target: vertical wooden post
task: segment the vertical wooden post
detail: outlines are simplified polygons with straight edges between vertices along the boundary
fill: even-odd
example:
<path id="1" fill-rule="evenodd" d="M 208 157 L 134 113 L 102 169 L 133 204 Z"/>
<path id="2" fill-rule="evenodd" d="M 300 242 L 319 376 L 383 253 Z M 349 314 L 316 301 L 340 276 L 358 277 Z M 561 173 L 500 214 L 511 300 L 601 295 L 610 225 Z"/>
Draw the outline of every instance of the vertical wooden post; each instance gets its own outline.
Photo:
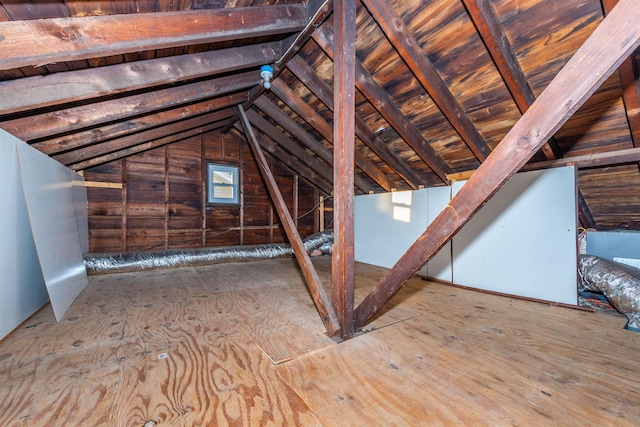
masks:
<path id="1" fill-rule="evenodd" d="M 334 4 L 334 26 L 335 30 L 334 47 L 334 119 L 333 123 L 334 169 L 334 245 L 332 253 L 332 302 L 341 327 L 340 338 L 349 339 L 354 333 L 353 319 L 354 289 L 354 227 L 353 220 L 355 137 L 355 54 L 356 32 L 356 0 L 336 0 Z"/>
<path id="2" fill-rule="evenodd" d="M 258 142 L 243 107 L 239 104 L 236 108 L 250 147 L 253 153 L 261 174 L 267 187 L 273 203 L 283 226 L 288 239 L 293 249 L 315 304 L 329 335 L 332 336 L 339 332 L 340 327 L 335 313 L 323 288 L 320 280 L 291 217 L 283 197 L 279 189 Z"/>

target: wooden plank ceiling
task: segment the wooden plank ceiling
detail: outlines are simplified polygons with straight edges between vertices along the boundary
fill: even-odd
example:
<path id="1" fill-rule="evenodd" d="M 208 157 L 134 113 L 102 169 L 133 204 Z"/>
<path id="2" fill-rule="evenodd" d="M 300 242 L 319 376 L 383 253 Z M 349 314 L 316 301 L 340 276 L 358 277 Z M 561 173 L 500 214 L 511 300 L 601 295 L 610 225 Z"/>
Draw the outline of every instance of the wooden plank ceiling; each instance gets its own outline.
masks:
<path id="1" fill-rule="evenodd" d="M 238 132 L 236 105 L 242 104 L 263 148 L 287 167 L 306 163 L 304 178 L 325 193 L 333 184 L 333 49 L 332 2 L 320 0 L 120 0 L 106 1 L 58 0 L 0 1 L 0 127 L 76 171 L 86 169 L 211 130 Z M 410 189 L 448 184 L 455 174 L 476 170 L 617 2 L 613 0 L 365 0 L 357 3 L 355 98 L 355 191 L 360 193 Z M 578 166 L 583 222 L 601 229 L 618 228 L 640 229 L 640 172 L 636 144 L 640 143 L 640 108 L 637 71 L 640 57 L 636 51 L 525 166 L 528 170 L 572 161 Z M 258 70 L 262 64 L 274 65 L 276 77 L 270 90 L 263 91 Z"/>

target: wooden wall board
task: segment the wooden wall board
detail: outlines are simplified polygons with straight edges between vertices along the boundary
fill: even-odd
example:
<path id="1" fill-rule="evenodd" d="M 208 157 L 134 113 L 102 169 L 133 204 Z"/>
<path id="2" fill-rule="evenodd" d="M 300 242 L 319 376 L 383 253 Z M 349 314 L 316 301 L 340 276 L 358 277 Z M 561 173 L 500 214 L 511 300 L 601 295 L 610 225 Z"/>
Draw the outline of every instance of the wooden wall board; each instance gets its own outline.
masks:
<path id="1" fill-rule="evenodd" d="M 242 244 L 262 244 L 287 241 L 279 229 L 244 229 L 221 233 L 234 227 L 269 227 L 272 223 L 271 212 L 272 206 L 254 160 L 242 136 L 234 132 L 224 135 L 217 132 L 210 133 L 134 156 L 125 161 L 117 160 L 85 171 L 85 176 L 91 181 L 122 184 L 122 188 L 88 188 L 90 248 L 91 252 L 113 252 L 139 250 L 148 248 L 161 249 L 172 247 L 191 248 L 206 246 L 226 246 Z M 207 205 L 202 192 L 207 182 L 202 170 L 208 161 L 241 166 L 242 202 L 240 206 Z M 291 211 L 305 212 L 316 204 L 316 192 L 302 180 L 298 179 L 297 195 L 294 196 L 294 174 L 271 159 L 279 183 L 287 197 L 288 206 Z M 310 216 L 298 223 L 301 236 L 305 237 L 316 232 L 314 219 Z M 198 228 L 205 239 L 195 239 Z M 293 205 L 294 201 L 298 202 L 297 209 Z"/>

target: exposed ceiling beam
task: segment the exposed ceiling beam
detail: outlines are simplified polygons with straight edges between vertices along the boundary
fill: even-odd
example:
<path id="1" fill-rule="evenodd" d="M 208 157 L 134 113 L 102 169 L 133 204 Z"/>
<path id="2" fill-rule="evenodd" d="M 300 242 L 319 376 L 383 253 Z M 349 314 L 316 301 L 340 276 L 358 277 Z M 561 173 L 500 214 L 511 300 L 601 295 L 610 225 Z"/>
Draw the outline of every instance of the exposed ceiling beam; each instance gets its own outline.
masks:
<path id="1" fill-rule="evenodd" d="M 452 93 L 433 65 L 423 52 L 418 42 L 409 31 L 401 17 L 397 15 L 390 2 L 386 0 L 362 0 L 364 4 L 399 54 L 422 85 L 433 101 L 458 133 L 464 142 L 481 162 L 490 154 L 491 150 Z"/>
<path id="2" fill-rule="evenodd" d="M 283 41 L 283 48 L 284 54 L 272 65 L 273 71 L 273 77 L 276 78 L 291 58 L 295 56 L 302 47 L 308 41 L 312 34 L 319 25 L 323 23 L 333 10 L 333 0 L 309 0 L 303 3 L 307 9 L 308 21 L 303 29 L 297 34 L 291 36 Z M 264 88 L 261 83 L 250 91 L 248 100 L 243 104 L 246 111 L 252 104 L 257 99 L 264 93 Z M 236 116 L 224 130 L 223 128 L 223 133 L 228 132 L 237 119 Z"/>
<path id="3" fill-rule="evenodd" d="M 85 161 L 92 158 L 103 156 L 110 153 L 138 145 L 143 142 L 147 142 L 162 138 L 169 135 L 205 126 L 213 122 L 217 122 L 228 118 L 234 115 L 233 109 L 229 108 L 211 113 L 158 127 L 138 133 L 102 142 L 75 150 L 52 156 L 56 160 L 66 165 L 70 165 Z"/>
<path id="4" fill-rule="evenodd" d="M 256 133 L 256 136 L 262 148 L 292 171 L 298 175 L 312 186 L 317 188 L 327 195 L 331 194 L 332 190 L 331 184 L 324 179 L 306 163 L 300 160 L 275 142 L 263 135 Z M 239 131 L 244 132 L 240 124 L 237 123 L 233 126 Z M 251 119 L 249 115 L 250 111 L 246 111 L 250 121 L 254 126 L 258 127 Z M 260 117 L 257 113 L 256 116 Z"/>
<path id="5" fill-rule="evenodd" d="M 634 55 L 633 54 L 620 65 L 618 71 L 623 92 L 623 100 L 631 133 L 632 140 L 634 147 L 640 147 L 640 89 L 639 84 L 638 71 L 636 67 Z M 609 13 L 615 6 L 619 0 L 602 0 L 605 15 Z M 636 49 L 636 54 L 639 52 Z"/>
<path id="6" fill-rule="evenodd" d="M 333 181 L 332 171 L 328 164 L 318 158 L 310 154 L 296 142 L 287 137 L 277 128 L 270 123 L 256 112 L 249 109 L 246 113 L 250 121 L 254 126 L 262 131 L 266 135 L 290 153 L 289 156 L 293 156 L 305 164 L 332 185 Z M 236 122 L 236 127 L 239 126 Z"/>
<path id="7" fill-rule="evenodd" d="M 0 127 L 12 134 L 25 141 L 31 141 L 49 138 L 54 135 L 69 133 L 82 129 L 120 120 L 125 120 L 132 116 L 144 115 L 155 111 L 173 108 L 241 90 L 245 90 L 259 83 L 260 77 L 254 72 L 246 72 L 190 84 L 158 90 L 147 93 L 129 96 L 101 102 L 63 109 L 37 115 L 8 119 L 0 122 Z"/>
<path id="8" fill-rule="evenodd" d="M 191 118 L 224 108 L 231 107 L 243 102 L 247 97 L 247 92 L 241 92 L 230 95 L 223 96 L 210 100 L 188 105 L 143 116 L 127 119 L 100 127 L 94 128 L 31 144 L 31 146 L 48 155 L 53 155 L 95 144 L 107 139 L 112 139 L 139 132 L 155 127 Z"/>
<path id="9" fill-rule="evenodd" d="M 507 134 L 490 156 L 414 243 L 355 310 L 354 316 L 356 327 L 361 327 L 454 235 L 464 226 L 467 222 L 527 161 L 575 112 L 640 44 L 640 11 L 635 0 L 621 0 L 612 12 L 608 15 L 550 83 L 536 101 Z"/>
<path id="10" fill-rule="evenodd" d="M 228 119 L 208 124 L 204 126 L 170 135 L 151 141 L 145 142 L 135 145 L 94 158 L 69 165 L 66 165 L 71 169 L 77 171 L 87 169 L 99 165 L 154 149 L 166 145 L 170 144 L 220 128 L 224 126 L 228 123 Z"/>
<path id="11" fill-rule="evenodd" d="M 191 11 L 142 13 L 0 22 L 0 49 L 2 53 L 0 60 L 0 70 L 31 66 L 40 66 L 48 64 L 175 47 L 298 32 L 307 25 L 307 15 L 303 4 L 255 7 L 207 9 Z"/>
<path id="12" fill-rule="evenodd" d="M 422 179 L 402 162 L 375 134 L 367 125 L 360 115 L 356 114 L 355 118 L 356 134 L 375 154 L 391 168 L 413 189 L 418 189 L 420 185 L 426 182 Z M 332 89 L 323 79 L 318 76 L 304 60 L 297 55 L 287 63 L 287 68 L 333 112 L 334 108 L 332 96 Z"/>
<path id="13" fill-rule="evenodd" d="M 279 41 L 263 44 L 244 46 L 199 53 L 146 60 L 46 75 L 30 77 L 0 82 L 0 114 L 8 114 L 60 104 L 112 95 L 190 80 L 227 72 L 259 66 L 277 59 L 281 54 Z"/>
<path id="14" fill-rule="evenodd" d="M 330 143 L 334 143 L 332 126 L 323 118 L 297 94 L 280 80 L 275 80 L 272 85 L 271 91 L 287 105 Z M 393 186 L 375 163 L 374 163 L 363 153 L 357 150 L 355 155 L 357 167 L 360 169 L 386 191 L 390 191 Z"/>
<path id="15" fill-rule="evenodd" d="M 521 169 L 522 171 L 535 170 L 571 165 L 575 165 L 579 169 L 611 166 L 620 164 L 640 162 L 640 148 L 631 148 L 627 149 L 584 155 L 538 162 L 527 164 Z"/>
<path id="16" fill-rule="evenodd" d="M 522 115 L 535 101 L 535 96 L 518 61 L 496 14 L 489 1 L 485 0 L 462 0 L 486 47 L 515 102 Z M 555 139 L 551 138 L 541 149 L 547 160 L 563 156 L 561 150 Z"/>
<path id="17" fill-rule="evenodd" d="M 333 166 L 333 154 L 319 141 L 309 134 L 306 130 L 287 115 L 275 104 L 263 96 L 255 100 L 255 105 L 263 111 L 284 129 L 315 153 L 323 160 Z M 277 97 L 281 96 L 285 99 L 279 98 L 304 119 L 328 141 L 332 143 L 333 132 L 330 125 L 288 87 L 279 81 L 274 81 L 271 90 Z M 390 184 L 378 169 L 371 161 L 360 154 L 356 161 L 357 167 L 383 188 L 390 188 Z M 356 174 L 356 185 L 366 193 L 373 190 L 372 186 L 367 183 L 365 179 Z"/>
<path id="18" fill-rule="evenodd" d="M 423 137 L 419 131 L 404 114 L 388 95 L 374 80 L 370 73 L 369 74 L 357 60 L 356 65 L 356 87 L 369 101 L 384 118 L 404 140 L 434 172 L 446 184 L 446 174 L 452 171 Z M 325 53 L 333 59 L 333 32 L 325 23 L 313 35 L 314 39 Z"/>

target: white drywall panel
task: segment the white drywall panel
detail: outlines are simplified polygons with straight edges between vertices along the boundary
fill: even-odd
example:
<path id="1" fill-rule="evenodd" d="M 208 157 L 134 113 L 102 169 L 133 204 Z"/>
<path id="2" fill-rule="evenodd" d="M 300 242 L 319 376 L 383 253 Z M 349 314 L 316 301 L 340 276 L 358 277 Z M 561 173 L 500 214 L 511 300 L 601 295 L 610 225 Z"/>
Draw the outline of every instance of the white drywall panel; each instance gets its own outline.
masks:
<path id="1" fill-rule="evenodd" d="M 0 201 L 2 208 L 0 212 L 0 340 L 27 319 L 48 301 L 48 296 L 40 268 L 25 203 L 18 166 L 16 142 L 21 142 L 5 132 L 0 132 Z"/>
<path id="2" fill-rule="evenodd" d="M 78 230 L 82 252 L 84 254 L 89 253 L 89 241 L 88 218 L 88 199 L 87 190 L 84 183 L 84 178 L 80 175 L 70 170 L 69 169 L 70 178 L 72 185 L 72 191 L 76 216 L 76 222 Z"/>
<path id="3" fill-rule="evenodd" d="M 573 166 L 542 171 L 536 171 L 517 174 L 471 219 L 453 239 L 453 281 L 458 284 L 488 290 L 551 301 L 572 304 L 577 304 L 577 269 L 575 172 Z M 464 183 L 456 182 L 453 187 L 453 195 L 457 193 Z"/>
<path id="4" fill-rule="evenodd" d="M 354 211 L 355 223 L 354 227 L 355 239 L 355 261 L 391 268 L 415 240 L 417 236 L 417 224 L 426 222 L 426 191 L 414 191 L 398 192 L 356 196 L 354 200 Z"/>
<path id="5" fill-rule="evenodd" d="M 56 318 L 58 322 L 72 303 L 88 282 L 83 260 L 83 254 L 76 216 L 76 205 L 74 201 L 72 179 L 76 180 L 75 174 L 63 165 L 20 141 L 17 145 L 19 163 L 27 209 L 34 240 L 42 272 Z"/>

